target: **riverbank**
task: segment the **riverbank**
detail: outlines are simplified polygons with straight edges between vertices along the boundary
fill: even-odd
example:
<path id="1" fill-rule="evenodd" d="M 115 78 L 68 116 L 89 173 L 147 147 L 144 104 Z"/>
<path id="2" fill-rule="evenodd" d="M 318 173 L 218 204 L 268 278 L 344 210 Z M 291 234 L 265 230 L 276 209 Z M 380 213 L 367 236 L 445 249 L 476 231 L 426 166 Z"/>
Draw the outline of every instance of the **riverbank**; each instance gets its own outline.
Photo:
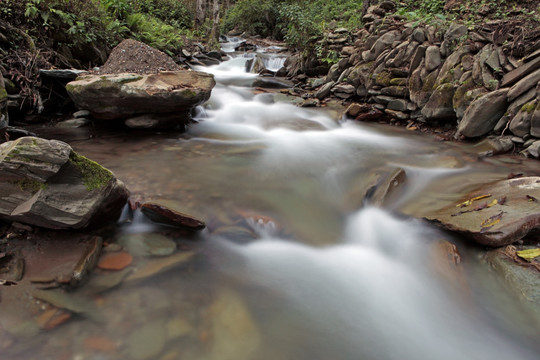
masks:
<path id="1" fill-rule="evenodd" d="M 476 141 L 490 135 L 494 146 L 492 153 L 512 152 L 535 158 L 539 158 L 540 114 L 540 34 L 537 30 L 526 31 L 518 26 L 516 20 L 500 20 L 472 26 L 459 23 L 447 23 L 420 25 L 409 22 L 402 16 L 395 14 L 395 7 L 390 1 L 377 6 L 371 6 L 364 18 L 366 25 L 355 33 L 345 29 L 335 29 L 325 37 L 325 46 L 337 54 L 337 63 L 333 64 L 324 77 L 314 77 L 321 69 L 303 64 L 299 54 L 286 61 L 287 73 L 296 79 L 299 87 L 314 105 L 323 105 L 330 99 L 338 99 L 347 104 L 354 103 L 347 112 L 347 116 L 363 121 L 382 121 L 421 130 L 438 129 L 444 140 Z"/>

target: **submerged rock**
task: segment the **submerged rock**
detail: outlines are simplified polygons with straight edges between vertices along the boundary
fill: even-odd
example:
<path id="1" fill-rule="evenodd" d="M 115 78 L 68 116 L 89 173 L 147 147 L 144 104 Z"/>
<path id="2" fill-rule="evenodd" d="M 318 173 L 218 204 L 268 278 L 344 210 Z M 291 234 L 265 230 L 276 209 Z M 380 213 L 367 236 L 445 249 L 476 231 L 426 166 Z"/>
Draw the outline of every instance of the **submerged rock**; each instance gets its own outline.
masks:
<path id="1" fill-rule="evenodd" d="M 482 245 L 497 247 L 513 243 L 527 235 L 531 231 L 540 227 L 540 177 L 526 177 L 496 182 L 485 186 L 473 192 L 456 204 L 450 205 L 425 218 L 431 221 L 445 229 L 459 233 Z"/>
<path id="2" fill-rule="evenodd" d="M 43 139 L 35 137 L 23 137 L 0 145 L 0 172 L 3 176 L 0 180 L 0 219 L 15 221 L 52 229 L 78 229 L 117 220 L 129 194 L 123 183 L 114 177 L 113 173 L 94 162 L 74 152 L 69 145 L 60 141 Z"/>

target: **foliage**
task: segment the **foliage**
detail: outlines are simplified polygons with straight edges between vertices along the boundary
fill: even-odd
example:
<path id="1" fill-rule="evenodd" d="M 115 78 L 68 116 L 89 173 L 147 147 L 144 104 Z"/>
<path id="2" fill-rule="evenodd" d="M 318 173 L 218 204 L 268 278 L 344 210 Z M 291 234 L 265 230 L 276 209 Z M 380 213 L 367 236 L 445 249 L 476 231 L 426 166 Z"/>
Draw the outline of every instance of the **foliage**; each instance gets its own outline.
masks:
<path id="1" fill-rule="evenodd" d="M 193 8 L 191 0 L 3 0 L 3 5 L 0 9 L 0 19 L 25 30 L 29 36 L 38 42 L 40 46 L 56 50 L 66 47 L 71 48 L 84 49 L 85 45 L 105 47 L 110 49 L 123 39 L 129 37 L 136 38 L 165 51 L 171 51 L 177 49 L 183 44 L 182 40 L 192 26 Z M 14 40 L 11 45 L 16 49 L 19 45 Z"/>
<path id="2" fill-rule="evenodd" d="M 264 37 L 273 37 L 277 39 L 284 39 L 291 46 L 303 51 L 305 55 L 323 52 L 316 50 L 316 44 L 323 36 L 324 32 L 333 21 L 337 26 L 344 26 L 351 29 L 361 25 L 361 1 L 347 0 L 294 0 L 239 0 L 226 14 L 222 30 L 226 32 L 233 29 L 253 35 L 260 35 Z M 327 60 L 334 61 L 329 56 Z"/>
<path id="3" fill-rule="evenodd" d="M 155 17 L 141 13 L 129 14 L 126 20 L 127 25 L 136 39 L 156 48 L 160 49 L 172 55 L 174 50 L 180 48 L 183 44 L 183 40 L 182 33 L 174 27 Z"/>

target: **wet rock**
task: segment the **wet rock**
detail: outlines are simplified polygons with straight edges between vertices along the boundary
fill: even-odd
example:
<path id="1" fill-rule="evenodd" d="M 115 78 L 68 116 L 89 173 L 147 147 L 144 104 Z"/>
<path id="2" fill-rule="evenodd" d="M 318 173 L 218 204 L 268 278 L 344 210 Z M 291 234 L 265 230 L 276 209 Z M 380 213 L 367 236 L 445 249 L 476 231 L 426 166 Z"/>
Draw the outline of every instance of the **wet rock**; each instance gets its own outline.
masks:
<path id="1" fill-rule="evenodd" d="M 538 268 L 535 268 L 525 261 L 516 255 L 516 247 L 512 246 L 489 251 L 486 256 L 486 260 L 501 276 L 514 291 L 516 295 L 520 296 L 524 300 L 534 307 L 540 314 L 540 276 L 538 276 Z"/>
<path id="2" fill-rule="evenodd" d="M 94 274 L 93 276 L 83 288 L 83 292 L 91 294 L 98 294 L 112 289 L 120 285 L 134 270 L 131 268 L 128 268 L 108 274 Z"/>
<path id="3" fill-rule="evenodd" d="M 71 275 L 70 284 L 72 286 L 78 286 L 82 282 L 83 282 L 90 272 L 95 266 L 100 255 L 102 247 L 103 241 L 101 237 L 97 236 L 93 236 L 89 241 L 84 252 L 79 260 L 75 266 Z"/>
<path id="4" fill-rule="evenodd" d="M 426 36 L 424 28 L 418 27 L 416 28 L 415 28 L 412 34 L 412 39 L 417 42 L 421 44 L 425 41 L 426 41 Z"/>
<path id="5" fill-rule="evenodd" d="M 184 266 L 192 259 L 195 253 L 191 252 L 180 252 L 173 255 L 158 259 L 148 261 L 147 263 L 137 268 L 134 273 L 128 276 L 125 280 L 126 283 L 135 283 L 152 277 L 170 270 Z"/>
<path id="6" fill-rule="evenodd" d="M 169 129 L 178 128 L 183 130 L 185 128 L 185 124 L 189 123 L 191 119 L 190 110 L 181 112 L 162 114 L 145 114 L 129 118 L 123 122 L 128 127 L 134 129 Z"/>
<path id="7" fill-rule="evenodd" d="M 61 289 L 54 289 L 52 290 L 36 290 L 32 292 L 32 296 L 36 299 L 42 300 L 56 307 L 67 310 L 74 313 L 84 315 L 95 319 L 97 315 L 96 308 L 90 300 L 74 294 L 68 293 Z"/>
<path id="8" fill-rule="evenodd" d="M 468 195 L 457 203 L 448 206 L 433 213 L 425 218 L 446 229 L 457 232 L 480 244 L 494 247 L 507 245 L 515 242 L 540 226 L 540 208 L 538 204 L 540 197 L 540 177 L 525 177 L 500 181 L 484 186 Z"/>
<path id="9" fill-rule="evenodd" d="M 540 98 L 533 113 L 532 114 L 530 122 L 530 134 L 536 138 L 540 138 Z"/>
<path id="10" fill-rule="evenodd" d="M 208 354 L 206 358 L 213 360 L 248 360 L 256 358 L 257 351 L 261 342 L 261 336 L 257 327 L 253 320 L 249 310 L 238 294 L 228 290 L 224 290 L 219 293 L 216 301 L 212 304 L 208 310 L 208 318 L 211 322 L 210 326 L 211 334 L 211 342 L 208 346 Z"/>
<path id="11" fill-rule="evenodd" d="M 478 150 L 480 156 L 489 156 L 501 154 L 509 152 L 514 149 L 515 146 L 511 136 L 489 136 L 474 147 Z"/>
<path id="12" fill-rule="evenodd" d="M 173 253 L 176 249 L 176 244 L 174 241 L 163 235 L 155 233 L 139 233 L 137 234 L 130 234 L 121 236 L 118 241 L 124 248 L 128 250 L 131 255 L 138 256 L 167 256 Z"/>
<path id="13" fill-rule="evenodd" d="M 204 229 L 206 225 L 203 221 L 197 219 L 190 215 L 184 214 L 160 204 L 147 202 L 141 206 L 141 210 L 145 216 L 154 222 L 158 223 L 182 228 L 197 231 Z"/>
<path id="14" fill-rule="evenodd" d="M 125 268 L 131 264 L 134 258 L 128 253 L 124 252 L 110 252 L 105 254 L 99 259 L 99 263 L 97 265 L 98 268 L 106 270 L 121 270 Z"/>
<path id="15" fill-rule="evenodd" d="M 79 109 L 89 110 L 96 119 L 113 119 L 124 118 L 138 114 L 153 113 L 169 113 L 186 112 L 209 99 L 212 88 L 216 85 L 213 76 L 209 74 L 195 71 L 169 71 L 155 74 L 147 74 L 143 75 L 131 73 L 100 75 L 90 75 L 81 77 L 65 85 L 69 95 Z"/>
<path id="16" fill-rule="evenodd" d="M 0 218 L 53 229 L 77 229 L 113 221 L 117 219 L 129 194 L 123 183 L 114 177 L 111 172 L 92 161 L 75 153 L 68 144 L 54 140 L 46 140 L 34 137 L 24 137 L 0 145 L 0 172 L 4 175 L 0 181 Z"/>
<path id="17" fill-rule="evenodd" d="M 154 321 L 137 328 L 130 334 L 126 341 L 126 351 L 129 358 L 136 360 L 147 360 L 156 359 L 163 350 L 165 346 L 167 338 L 166 329 L 162 321 Z"/>
<path id="18" fill-rule="evenodd" d="M 472 102 L 465 112 L 463 118 L 458 126 L 457 133 L 461 134 L 467 137 L 476 137 L 484 135 L 490 132 L 495 126 L 499 120 L 504 114 L 507 108 L 507 100 L 508 88 L 491 92 L 479 98 Z"/>

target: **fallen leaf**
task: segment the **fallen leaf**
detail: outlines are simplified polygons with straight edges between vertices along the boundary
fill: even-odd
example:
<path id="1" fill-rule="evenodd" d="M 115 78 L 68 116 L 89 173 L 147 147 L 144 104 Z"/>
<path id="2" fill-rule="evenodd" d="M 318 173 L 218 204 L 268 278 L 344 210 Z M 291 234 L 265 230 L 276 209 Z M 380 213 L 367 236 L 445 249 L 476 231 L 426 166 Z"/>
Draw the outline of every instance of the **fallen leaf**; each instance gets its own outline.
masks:
<path id="1" fill-rule="evenodd" d="M 530 195 L 526 195 L 526 197 L 529 201 L 534 202 L 539 202 L 537 201 L 539 200 L 534 197 Z"/>
<path id="2" fill-rule="evenodd" d="M 503 213 L 504 212 L 501 212 L 497 214 L 493 216 L 492 216 L 485 220 L 481 223 L 482 231 L 484 231 L 488 229 L 486 228 L 490 228 L 499 223 L 502 217 Z"/>
<path id="3" fill-rule="evenodd" d="M 496 199 L 493 200 L 493 201 L 488 204 L 487 205 L 488 208 L 498 204 L 498 200 Z"/>
<path id="4" fill-rule="evenodd" d="M 490 194 L 485 194 L 467 200 L 455 206 L 458 207 L 465 207 L 470 205 L 475 201 L 490 197 L 493 196 Z"/>
<path id="5" fill-rule="evenodd" d="M 529 249 L 525 250 L 517 251 L 517 255 L 522 258 L 530 262 L 537 257 L 539 257 L 540 255 L 540 248 L 536 248 L 538 249 Z"/>

